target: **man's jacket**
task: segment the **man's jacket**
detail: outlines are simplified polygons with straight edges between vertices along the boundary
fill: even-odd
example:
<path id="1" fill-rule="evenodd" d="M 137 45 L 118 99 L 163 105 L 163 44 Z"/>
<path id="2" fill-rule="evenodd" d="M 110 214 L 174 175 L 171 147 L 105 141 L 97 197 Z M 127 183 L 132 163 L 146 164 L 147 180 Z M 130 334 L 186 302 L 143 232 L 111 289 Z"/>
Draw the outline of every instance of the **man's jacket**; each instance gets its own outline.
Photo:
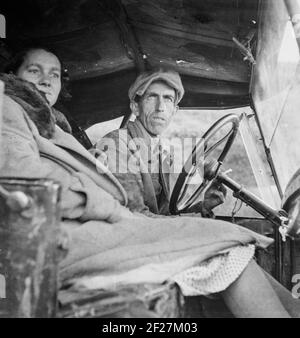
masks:
<path id="1" fill-rule="evenodd" d="M 172 160 L 169 153 L 159 137 L 151 137 L 138 119 L 133 122 L 129 122 L 126 128 L 118 129 L 109 133 L 97 142 L 95 147 L 103 153 L 102 157 L 110 170 L 118 179 L 126 190 L 128 197 L 128 207 L 132 210 L 147 213 L 147 209 L 154 214 L 169 215 L 170 186 L 170 173 Z"/>

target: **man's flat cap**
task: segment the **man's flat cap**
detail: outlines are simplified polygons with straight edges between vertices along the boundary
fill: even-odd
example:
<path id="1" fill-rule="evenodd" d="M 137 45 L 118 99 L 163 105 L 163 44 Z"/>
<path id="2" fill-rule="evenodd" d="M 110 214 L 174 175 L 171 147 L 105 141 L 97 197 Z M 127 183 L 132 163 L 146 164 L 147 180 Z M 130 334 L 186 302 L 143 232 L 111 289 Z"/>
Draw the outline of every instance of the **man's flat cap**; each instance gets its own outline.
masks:
<path id="1" fill-rule="evenodd" d="M 141 96 L 144 94 L 147 89 L 153 82 L 158 81 L 162 81 L 174 89 L 177 95 L 176 99 L 176 103 L 180 102 L 184 94 L 184 89 L 182 84 L 181 79 L 178 73 L 172 70 L 159 69 L 159 70 L 148 72 L 144 72 L 139 75 L 135 81 L 131 86 L 128 93 L 130 101 L 134 101 L 136 96 L 136 95 Z"/>

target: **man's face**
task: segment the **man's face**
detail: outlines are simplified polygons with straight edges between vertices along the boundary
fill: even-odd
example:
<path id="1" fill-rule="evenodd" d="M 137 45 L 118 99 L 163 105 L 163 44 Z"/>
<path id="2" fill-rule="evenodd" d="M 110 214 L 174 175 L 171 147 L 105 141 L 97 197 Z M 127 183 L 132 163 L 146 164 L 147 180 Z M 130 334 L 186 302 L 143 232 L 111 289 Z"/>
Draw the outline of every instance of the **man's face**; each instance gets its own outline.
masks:
<path id="1" fill-rule="evenodd" d="M 36 86 L 39 91 L 44 92 L 47 99 L 50 105 L 53 106 L 56 102 L 61 89 L 61 66 L 60 62 L 57 57 L 53 54 L 41 49 L 37 49 L 29 52 L 26 56 L 24 61 L 18 70 L 16 75 L 22 79 L 26 80 L 32 83 Z"/>
<path id="2" fill-rule="evenodd" d="M 173 114 L 178 110 L 178 106 L 176 104 L 176 95 L 175 90 L 163 82 L 158 81 L 152 83 L 148 88 L 142 97 L 138 104 L 138 118 L 146 129 L 153 135 L 159 135 L 167 128 L 171 121 Z"/>

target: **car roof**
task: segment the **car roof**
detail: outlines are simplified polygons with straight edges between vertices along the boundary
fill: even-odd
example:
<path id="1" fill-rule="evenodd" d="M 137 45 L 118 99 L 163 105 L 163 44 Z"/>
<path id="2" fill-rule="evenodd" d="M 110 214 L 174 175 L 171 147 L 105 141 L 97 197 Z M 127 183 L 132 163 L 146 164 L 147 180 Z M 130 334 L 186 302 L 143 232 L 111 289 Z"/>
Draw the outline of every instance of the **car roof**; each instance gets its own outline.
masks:
<path id="1" fill-rule="evenodd" d="M 72 85 L 72 100 L 64 105 L 81 124 L 87 126 L 106 120 L 115 118 L 128 112 L 128 88 L 140 71 L 157 66 L 165 66 L 172 67 L 180 73 L 186 90 L 186 95 L 181 103 L 181 107 L 193 107 L 212 108 L 242 106 L 249 103 L 249 86 L 251 74 L 251 53 L 255 47 L 258 6 L 258 0 L 172 0 L 76 0 L 49 0 L 45 1 L 37 0 L 2 0 L 1 4 L 7 23 L 7 40 L 0 50 L 3 59 L 8 51 L 12 51 L 29 42 L 37 42 L 54 49 L 64 61 L 69 73 Z"/>

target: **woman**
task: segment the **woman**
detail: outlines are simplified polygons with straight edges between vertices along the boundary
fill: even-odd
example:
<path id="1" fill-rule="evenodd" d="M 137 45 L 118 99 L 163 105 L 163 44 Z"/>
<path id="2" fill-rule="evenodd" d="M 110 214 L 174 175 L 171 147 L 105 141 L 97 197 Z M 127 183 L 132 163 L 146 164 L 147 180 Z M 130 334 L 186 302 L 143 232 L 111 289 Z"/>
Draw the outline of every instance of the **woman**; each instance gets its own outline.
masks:
<path id="1" fill-rule="evenodd" d="M 185 295 L 198 294 L 220 293 L 233 314 L 238 317 L 283 317 L 296 316 L 300 304 L 294 302 L 289 292 L 265 275 L 252 259 L 254 251 L 254 243 L 258 246 L 267 247 L 271 240 L 244 228 L 226 222 L 197 218 L 181 217 L 152 219 L 139 214 L 132 214 L 125 206 L 127 198 L 123 188 L 111 173 L 75 140 L 73 136 L 63 131 L 55 122 L 52 107 L 56 102 L 61 90 L 61 63 L 55 54 L 43 48 L 32 48 L 25 52 L 13 74 L 0 76 L 6 85 L 3 109 L 3 130 L 4 164 L 1 170 L 1 176 L 15 176 L 56 179 L 62 185 L 62 224 L 69 232 L 71 237 L 68 255 L 60 265 L 60 277 L 64 283 L 82 276 L 100 275 L 102 286 L 108 281 L 116 280 L 120 283 L 134 283 L 150 282 L 161 283 L 167 280 L 175 280 Z M 277 288 L 278 297 L 269 281 Z"/>

